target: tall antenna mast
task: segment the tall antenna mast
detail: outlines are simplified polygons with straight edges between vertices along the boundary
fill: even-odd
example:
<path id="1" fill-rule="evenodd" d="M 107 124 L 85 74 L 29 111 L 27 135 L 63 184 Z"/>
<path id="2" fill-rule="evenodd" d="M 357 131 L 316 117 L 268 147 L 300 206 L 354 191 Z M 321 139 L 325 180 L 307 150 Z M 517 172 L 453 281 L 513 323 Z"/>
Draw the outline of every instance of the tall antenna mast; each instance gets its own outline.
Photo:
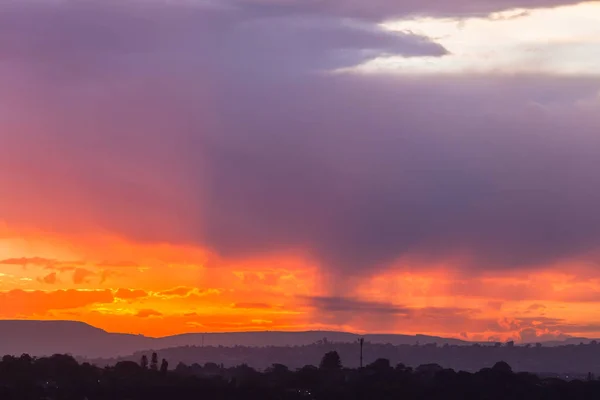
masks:
<path id="1" fill-rule="evenodd" d="M 359 340 L 360 348 L 360 367 L 362 370 L 363 366 L 363 348 L 364 338 L 360 338 Z"/>

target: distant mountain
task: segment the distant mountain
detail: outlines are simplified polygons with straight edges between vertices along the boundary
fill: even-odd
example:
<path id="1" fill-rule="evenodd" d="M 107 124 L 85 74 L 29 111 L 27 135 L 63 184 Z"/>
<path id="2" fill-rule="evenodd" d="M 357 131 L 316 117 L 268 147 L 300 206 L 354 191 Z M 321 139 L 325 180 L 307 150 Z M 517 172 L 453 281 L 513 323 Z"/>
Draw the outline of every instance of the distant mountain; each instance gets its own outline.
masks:
<path id="1" fill-rule="evenodd" d="M 81 322 L 69 321 L 44 321 L 22 320 L 0 320 L 0 355 L 9 354 L 19 355 L 27 353 L 33 356 L 40 356 L 58 353 L 66 353 L 88 357 L 117 356 L 129 354 L 135 351 L 152 347 L 154 339 L 139 335 L 110 333 L 103 330 Z"/>
<path id="2" fill-rule="evenodd" d="M 405 344 L 421 344 L 436 343 L 440 345 L 448 344 L 453 345 L 468 345 L 468 342 L 456 339 L 422 335 L 376 334 L 359 335 L 351 333 L 332 331 L 283 332 L 277 331 L 261 331 L 256 332 L 210 333 L 195 333 L 172 336 L 156 339 L 161 348 L 185 346 L 246 346 L 253 347 L 276 346 L 291 346 L 308 345 L 324 339 L 330 342 L 339 342 L 346 343 L 355 342 L 362 336 L 366 341 L 374 343 L 398 345 Z"/>
<path id="3" fill-rule="evenodd" d="M 0 355 L 9 354 L 19 355 L 25 353 L 35 356 L 51 355 L 57 353 L 66 353 L 92 359 L 106 359 L 127 356 L 143 351 L 192 346 L 232 347 L 236 346 L 257 347 L 275 346 L 280 347 L 309 345 L 326 339 L 327 342 L 344 343 L 356 342 L 360 336 L 372 344 L 413 345 L 418 343 L 422 345 L 435 343 L 439 345 L 469 345 L 474 343 L 457 339 L 420 335 L 380 334 L 359 335 L 351 333 L 330 331 L 282 332 L 272 331 L 220 333 L 192 333 L 156 338 L 139 335 L 111 333 L 81 322 L 63 321 L 0 320 Z M 544 342 L 544 347 L 584 343 L 589 343 L 592 339 L 582 338 L 569 338 L 563 341 Z"/>
<path id="4" fill-rule="evenodd" d="M 262 332 L 206 333 L 194 333 L 155 338 L 138 335 L 111 333 L 81 322 L 65 321 L 0 320 L 0 355 L 7 354 L 19 355 L 25 353 L 36 356 L 49 355 L 56 353 L 67 353 L 77 356 L 92 358 L 108 358 L 129 355 L 139 351 L 186 346 L 223 346 L 227 347 L 238 346 L 260 347 L 269 346 L 291 346 L 308 345 L 324 339 L 330 342 L 355 342 L 360 337 L 364 337 L 367 342 L 396 345 L 405 344 L 426 344 L 430 343 L 458 345 L 466 345 L 471 343 L 462 340 L 420 335 L 373 334 L 360 336 L 352 333 L 329 331 L 283 332 L 268 331 Z"/>

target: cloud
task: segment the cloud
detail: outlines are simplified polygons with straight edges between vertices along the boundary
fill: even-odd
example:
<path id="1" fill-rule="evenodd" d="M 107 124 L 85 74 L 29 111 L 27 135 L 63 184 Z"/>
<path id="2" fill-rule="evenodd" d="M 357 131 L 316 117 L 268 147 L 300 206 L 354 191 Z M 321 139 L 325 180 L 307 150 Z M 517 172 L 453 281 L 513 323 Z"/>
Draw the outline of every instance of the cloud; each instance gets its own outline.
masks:
<path id="1" fill-rule="evenodd" d="M 243 309 L 271 309 L 272 305 L 265 303 L 235 303 L 232 308 Z"/>
<path id="2" fill-rule="evenodd" d="M 453 332 L 454 336 L 461 328 L 472 332 L 485 331 L 487 326 L 494 322 L 487 319 L 482 319 L 478 310 L 466 308 L 448 307 L 411 307 L 385 302 L 364 300 L 358 298 L 321 296 L 303 298 L 312 309 L 311 321 L 330 324 L 340 329 L 347 329 L 357 326 L 367 331 L 392 332 L 402 331 L 407 333 L 438 332 Z"/>
<path id="3" fill-rule="evenodd" d="M 132 261 L 102 261 L 104 262 L 97 263 L 96 266 L 104 268 L 122 268 L 137 267 L 141 266 L 137 263 Z"/>
<path id="4" fill-rule="evenodd" d="M 1 260 L 0 264 L 9 265 L 16 265 L 24 267 L 31 266 L 43 267 L 43 268 L 51 270 L 56 270 L 62 272 L 75 269 L 74 265 L 84 265 L 85 263 L 78 261 L 63 261 L 59 260 L 40 257 L 21 257 L 19 258 L 12 258 Z"/>
<path id="5" fill-rule="evenodd" d="M 186 287 L 179 287 L 175 288 L 159 292 L 158 291 L 158 295 L 163 296 L 172 296 L 183 297 L 187 296 L 195 290 L 194 288 Z"/>
<path id="6" fill-rule="evenodd" d="M 496 321 L 495 325 L 489 327 L 492 331 L 501 332 L 514 332 L 514 339 L 523 342 L 529 343 L 556 340 L 563 340 L 574 335 L 584 335 L 587 333 L 598 333 L 600 326 L 593 323 L 588 324 L 574 323 L 562 318 L 535 317 L 527 318 L 516 318 L 504 317 Z"/>
<path id="7" fill-rule="evenodd" d="M 443 293 L 448 296 L 486 299 L 490 306 L 494 303 L 501 303 L 506 300 L 515 301 L 532 301 L 539 303 L 532 303 L 526 311 L 530 312 L 544 310 L 544 305 L 539 302 L 544 301 L 554 301 L 570 303 L 600 302 L 600 289 L 595 279 L 585 278 L 585 272 L 573 270 L 574 274 L 566 278 L 562 275 L 564 271 L 560 265 L 555 270 L 556 275 L 547 275 L 531 276 L 526 279 L 511 279 L 476 277 L 472 276 L 468 279 L 461 279 L 436 282 L 428 293 Z"/>
<path id="8" fill-rule="evenodd" d="M 527 309 L 529 311 L 537 311 L 546 309 L 546 306 L 542 304 L 534 303 L 535 304 L 531 304 Z"/>
<path id="9" fill-rule="evenodd" d="M 73 273 L 72 280 L 73 278 L 73 283 L 78 284 L 88 283 L 89 281 L 88 277 L 89 278 L 96 275 L 94 272 L 81 268 L 77 268 Z"/>
<path id="10" fill-rule="evenodd" d="M 472 17 L 461 19 L 459 24 L 456 19 L 446 18 L 420 18 L 392 21 L 384 25 L 393 31 L 409 32 L 433 38 L 451 54 L 443 58 L 419 57 L 407 58 L 397 57 L 382 57 L 361 67 L 366 70 L 374 68 L 378 70 L 401 71 L 414 74 L 452 74 L 463 73 L 513 74 L 518 73 L 598 76 L 596 65 L 600 62 L 594 50 L 600 46 L 600 39 L 591 39 L 600 37 L 600 6 L 596 1 L 552 9 L 537 9 L 526 12 L 513 10 L 484 17 Z M 555 29 L 559 25 L 564 28 Z"/>
<path id="11" fill-rule="evenodd" d="M 230 9 L 171 5 L 154 8 L 132 5 L 66 2 L 47 4 L 21 2 L 8 8 L 0 21 L 0 34 L 8 38 L 0 78 L 4 111 L 0 118 L 0 135 L 5 151 L 0 172 L 0 187 L 12 188 L 0 200 L 0 217 L 9 224 L 41 227 L 69 233 L 109 232 L 135 241 L 196 245 L 227 260 L 296 251 L 334 277 L 331 292 L 343 292 L 345 278 L 372 274 L 396 264 L 426 265 L 435 261 L 457 260 L 457 267 L 471 271 L 537 268 L 571 259 L 595 259 L 600 241 L 600 218 L 595 211 L 600 197 L 600 189 L 593 185 L 600 161 L 599 117 L 594 107 L 582 106 L 600 91 L 597 79 L 547 76 L 401 76 L 327 73 L 332 69 L 362 62 L 379 53 L 444 56 L 445 49 L 419 36 L 384 32 L 368 20 L 348 21 L 338 15 L 361 16 L 359 11 L 334 11 L 352 8 L 367 10 L 357 2 L 321 2 L 314 7 L 326 7 L 317 16 L 285 7 L 271 13 L 256 4 Z M 377 11 L 399 6 L 382 1 L 372 6 Z M 344 307 L 342 303 L 323 299 L 323 307 Z M 394 311 L 394 306 L 381 305 L 382 310 Z M 468 3 L 454 2 L 457 11 Z"/>
<path id="12" fill-rule="evenodd" d="M 135 299 L 146 297 L 149 295 L 146 291 L 139 289 L 128 289 L 120 288 L 114 293 L 115 297 L 122 299 L 130 300 Z"/>
<path id="13" fill-rule="evenodd" d="M 56 260 L 39 257 L 23 257 L 19 258 L 12 258 L 1 260 L 0 264 L 10 265 L 29 266 L 27 265 L 42 266 L 52 265 L 57 262 Z"/>
<path id="14" fill-rule="evenodd" d="M 502 301 L 488 301 L 487 303 L 488 307 L 494 310 L 496 310 L 498 311 L 502 309 L 503 303 Z"/>
<path id="15" fill-rule="evenodd" d="M 79 308 L 95 304 L 108 303 L 113 303 L 113 296 L 111 290 L 88 290 L 82 291 L 73 289 L 67 290 L 43 291 L 27 291 L 17 289 L 5 292 L 0 292 L 0 316 L 4 318 L 31 317 L 41 316 L 52 310 L 62 310 Z"/>
<path id="16" fill-rule="evenodd" d="M 91 66 L 93 74 L 103 74 L 102 68 L 113 66 L 114 57 L 153 57 L 156 50 L 172 52 L 174 57 L 181 57 L 186 52 L 192 52 L 187 62 L 207 62 L 196 58 L 210 52 L 212 57 L 217 56 L 221 67 L 226 66 L 238 71 L 238 63 L 243 63 L 245 69 L 266 66 L 287 70 L 333 68 L 353 65 L 380 53 L 415 55 L 444 55 L 444 49 L 430 40 L 407 33 L 395 33 L 384 30 L 372 22 L 345 19 L 334 15 L 297 13 L 261 14 L 252 7 L 235 8 L 177 4 L 150 7 L 148 3 L 123 4 L 112 1 L 104 2 L 93 1 L 84 3 L 20 3 L 7 6 L 0 22 L 0 34 L 13 38 L 4 45 L 3 59 L 11 61 L 24 61 L 46 67 L 52 67 L 51 63 L 59 63 L 79 76 L 84 72 L 78 68 L 84 65 Z"/>
<path id="17" fill-rule="evenodd" d="M 375 0 L 367 2 L 352 0 L 307 1 L 299 0 L 283 1 L 257 0 L 237 0 L 232 3 L 241 6 L 253 7 L 257 12 L 273 14 L 306 13 L 321 15 L 330 15 L 371 20 L 384 20 L 412 14 L 423 15 L 454 16 L 479 14 L 480 15 L 492 12 L 517 8 L 529 8 L 552 7 L 568 4 L 577 4 L 578 0 L 496 0 L 483 2 L 479 1 L 459 0 L 452 0 L 441 2 L 433 0 L 420 1 L 414 0 Z"/>
<path id="18" fill-rule="evenodd" d="M 19 258 L 12 258 L 1 260 L 0 264 L 9 265 L 17 265 L 26 268 L 30 266 L 42 267 L 47 270 L 52 270 L 60 272 L 64 272 L 68 271 L 75 270 L 77 265 L 85 265 L 85 263 L 80 261 L 64 261 L 53 259 L 46 258 L 42 257 L 21 257 Z"/>
<path id="19" fill-rule="evenodd" d="M 367 301 L 349 298 L 333 297 L 325 297 L 318 296 L 309 298 L 308 298 L 310 305 L 322 311 L 338 313 L 339 312 L 350 312 L 352 313 L 365 312 L 377 314 L 384 314 L 408 316 L 412 311 L 408 308 L 386 303 Z"/>
<path id="20" fill-rule="evenodd" d="M 176 298 L 184 298 L 192 300 L 201 298 L 207 296 L 213 295 L 217 295 L 221 294 L 221 290 L 213 288 L 204 289 L 182 286 L 170 289 L 157 292 L 154 293 L 155 296 L 165 298 L 166 300 Z"/>
<path id="21" fill-rule="evenodd" d="M 155 317 L 159 317 L 163 315 L 163 314 L 155 310 L 147 309 L 143 309 L 145 310 L 141 310 L 136 313 L 136 317 L 143 318 Z"/>
<path id="22" fill-rule="evenodd" d="M 58 282 L 57 275 L 56 271 L 51 273 L 41 278 L 38 278 L 38 281 L 43 283 L 50 284 L 54 284 Z"/>
<path id="23" fill-rule="evenodd" d="M 518 334 L 518 338 L 521 342 L 528 343 L 567 339 L 570 336 L 559 331 L 554 331 L 554 332 L 532 328 L 527 328 L 521 330 Z"/>
<path id="24" fill-rule="evenodd" d="M 100 273 L 100 284 L 101 284 L 105 283 L 108 279 L 112 277 L 116 277 L 120 275 L 118 272 L 108 269 L 104 270 Z"/>
<path id="25" fill-rule="evenodd" d="M 589 174 L 596 162 L 590 148 L 598 148 L 598 142 L 591 134 L 591 125 L 598 126 L 598 121 L 585 120 L 567 103 L 553 115 L 535 116 L 525 114 L 526 97 L 516 87 L 526 83 L 518 79 L 499 79 L 486 89 L 477 78 L 461 78 L 454 84 L 440 79 L 414 86 L 402 80 L 382 80 L 395 89 L 387 91 L 378 85 L 383 81 L 372 77 L 369 89 L 360 80 L 344 79 L 323 81 L 315 91 L 298 90 L 302 97 L 313 99 L 312 106 L 292 99 L 285 108 L 265 99 L 264 108 L 276 111 L 266 120 L 250 119 L 260 111 L 250 107 L 226 132 L 236 132 L 237 123 L 254 133 L 249 145 L 243 135 L 217 140 L 221 144 L 209 155 L 211 176 L 202 201 L 210 211 L 202 218 L 205 242 L 224 255 L 237 256 L 275 249 L 305 247 L 326 267 L 351 273 L 392 263 L 403 255 L 430 260 L 467 256 L 466 265 L 504 268 L 542 265 L 595 250 L 600 231 L 587 219 L 593 215 L 593 202 L 600 194 L 588 186 Z M 290 122 L 296 115 L 310 118 L 313 134 Z M 278 91 L 284 100 L 294 98 L 283 86 Z M 532 97 L 545 96 L 535 86 L 530 86 Z M 555 86 L 554 96 L 569 96 L 567 92 Z M 577 139 L 562 135 L 565 128 L 576 133 Z M 514 92 L 499 88 L 502 82 Z M 378 107 L 368 106 L 376 98 Z M 359 92 L 370 94 L 360 100 Z M 452 93 L 463 92 L 459 100 Z M 577 157 L 577 165 L 567 162 Z"/>

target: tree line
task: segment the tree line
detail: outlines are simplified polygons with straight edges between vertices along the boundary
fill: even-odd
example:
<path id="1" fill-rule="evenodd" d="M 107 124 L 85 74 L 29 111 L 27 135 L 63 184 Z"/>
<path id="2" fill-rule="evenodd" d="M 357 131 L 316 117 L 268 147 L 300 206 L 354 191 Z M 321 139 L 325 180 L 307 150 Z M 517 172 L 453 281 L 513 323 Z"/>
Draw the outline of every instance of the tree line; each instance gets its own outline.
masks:
<path id="1" fill-rule="evenodd" d="M 337 399 L 346 400 L 395 399 L 418 400 L 488 399 L 492 400 L 535 399 L 600 399 L 600 382 L 590 373 L 583 379 L 568 381 L 552 378 L 544 378 L 530 373 L 514 372 L 508 363 L 501 361 L 474 373 L 444 368 L 437 364 L 426 364 L 413 368 L 401 363 L 394 365 L 387 358 L 380 358 L 361 368 L 345 368 L 338 351 L 329 351 L 323 355 L 318 365 L 307 365 L 293 370 L 282 364 L 274 364 L 260 371 L 243 364 L 233 367 L 226 367 L 217 363 L 193 364 L 179 364 L 170 369 L 167 359 L 159 360 L 158 354 L 142 355 L 139 361 L 121 361 L 111 366 L 99 367 L 87 362 L 81 363 L 71 356 L 58 354 L 50 357 L 35 358 L 28 355 L 3 357 L 0 363 L 0 399 L 115 400 L 193 399 L 220 400 L 254 399 L 269 400 L 324 400 Z"/>
<path id="2" fill-rule="evenodd" d="M 584 375 L 590 372 L 600 372 L 600 344 L 594 341 L 588 344 L 583 344 L 548 347 L 538 344 L 518 346 L 514 342 L 466 345 L 438 345 L 434 344 L 414 345 L 399 345 L 372 343 L 364 341 L 364 364 L 370 363 L 381 358 L 388 358 L 393 365 L 401 363 L 414 367 L 424 364 L 438 363 L 449 368 L 471 372 L 476 372 L 491 365 L 498 360 L 505 360 L 517 371 L 526 371 L 539 374 L 550 373 L 564 373 L 564 376 Z M 259 347 L 237 346 L 228 347 L 214 346 L 183 346 L 161 350 L 161 355 L 169 360 L 173 366 L 181 362 L 186 364 L 215 362 L 230 367 L 243 364 L 263 370 L 274 364 L 283 364 L 294 370 L 310 364 L 317 365 L 322 355 L 330 351 L 337 351 L 347 367 L 358 368 L 360 364 L 358 343 L 342 343 L 323 340 L 310 345 L 294 346 L 271 346 Z M 84 360 L 100 365 L 112 365 L 120 361 L 133 361 L 138 362 L 144 353 L 139 352 L 125 358 L 102 360 Z"/>

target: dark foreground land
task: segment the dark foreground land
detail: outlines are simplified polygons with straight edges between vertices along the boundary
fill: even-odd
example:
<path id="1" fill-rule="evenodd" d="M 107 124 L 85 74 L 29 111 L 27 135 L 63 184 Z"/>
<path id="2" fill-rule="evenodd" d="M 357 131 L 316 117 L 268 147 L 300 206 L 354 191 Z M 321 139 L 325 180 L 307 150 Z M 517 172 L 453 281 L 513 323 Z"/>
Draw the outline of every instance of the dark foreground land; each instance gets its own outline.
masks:
<path id="1" fill-rule="evenodd" d="M 595 341 L 588 344 L 584 344 L 550 347 L 539 345 L 518 346 L 511 342 L 505 344 L 443 345 L 432 344 L 420 345 L 398 345 L 364 342 L 364 365 L 381 358 L 389 359 L 392 366 L 401 363 L 414 368 L 420 365 L 437 363 L 445 367 L 458 371 L 477 372 L 483 368 L 490 367 L 498 360 L 503 360 L 513 367 L 514 371 L 541 374 L 559 371 L 567 380 L 574 376 L 585 376 L 590 372 L 600 372 L 600 345 Z M 174 365 L 213 362 L 229 367 L 246 364 L 256 369 L 264 370 L 274 364 L 284 364 L 293 371 L 307 365 L 318 365 L 323 354 L 335 350 L 341 357 L 346 367 L 359 369 L 360 363 L 358 343 L 343 343 L 323 341 L 303 346 L 271 346 L 259 347 L 237 346 L 228 347 L 204 346 L 187 346 L 155 350 Z M 146 350 L 124 357 L 108 359 L 80 359 L 100 366 L 113 365 L 121 361 L 139 361 Z"/>
<path id="2" fill-rule="evenodd" d="M 514 373 L 506 362 L 498 362 L 493 367 L 483 369 L 475 373 L 459 372 L 433 364 L 423 365 L 413 369 L 402 364 L 392 366 L 387 359 L 379 359 L 363 368 L 345 369 L 337 352 L 329 352 L 323 356 L 319 366 L 306 366 L 294 371 L 281 364 L 276 364 L 261 372 L 244 365 L 228 368 L 213 363 L 188 365 L 180 364 L 170 370 L 166 359 L 160 362 L 156 354 L 143 357 L 140 362 L 122 361 L 113 366 L 101 368 L 88 363 L 79 364 L 72 356 L 58 355 L 42 358 L 4 356 L 0 364 L 0 399 L 40 399 L 89 400 L 208 399 L 306 400 L 361 399 L 369 400 L 388 399 L 426 400 L 471 399 L 507 400 L 520 399 L 534 400 L 539 399 L 600 399 L 600 382 L 590 373 L 585 379 L 566 381 L 554 378 L 544 378 L 528 373 Z"/>

